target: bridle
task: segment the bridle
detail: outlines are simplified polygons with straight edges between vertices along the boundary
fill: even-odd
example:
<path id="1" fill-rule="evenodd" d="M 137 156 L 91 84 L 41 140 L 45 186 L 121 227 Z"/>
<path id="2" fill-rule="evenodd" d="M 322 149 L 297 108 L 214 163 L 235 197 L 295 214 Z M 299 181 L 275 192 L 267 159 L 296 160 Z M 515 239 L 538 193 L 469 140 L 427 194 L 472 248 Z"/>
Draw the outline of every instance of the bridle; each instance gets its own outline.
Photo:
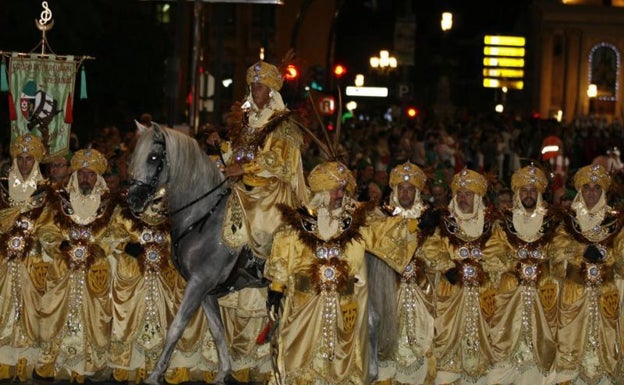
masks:
<path id="1" fill-rule="evenodd" d="M 136 186 L 142 188 L 147 188 L 149 192 L 148 200 L 152 200 L 156 192 L 156 187 L 161 173 L 164 168 L 166 162 L 167 156 L 166 144 L 164 138 L 153 141 L 157 144 L 160 144 L 164 149 L 162 153 L 161 157 L 156 168 L 156 171 L 149 182 L 144 182 L 138 179 L 132 178 L 130 181 L 130 186 Z"/>
<path id="2" fill-rule="evenodd" d="M 165 139 L 158 138 L 153 142 L 162 146 L 163 150 L 162 154 L 156 167 L 156 171 L 149 182 L 144 182 L 137 179 L 131 179 L 129 184 L 148 189 L 149 195 L 148 199 L 152 200 L 156 193 L 156 187 L 162 171 L 167 163 L 167 149 Z M 179 242 L 199 225 L 199 231 L 201 232 L 206 222 L 215 211 L 222 201 L 224 197 L 230 194 L 231 190 L 229 186 L 220 193 L 215 204 L 203 215 L 184 229 L 180 235 L 176 239 L 172 241 L 173 247 L 177 249 Z M 226 177 L 221 182 L 202 195 L 176 209 L 169 212 L 169 216 L 173 216 L 179 213 L 211 195 L 222 187 L 228 180 Z"/>

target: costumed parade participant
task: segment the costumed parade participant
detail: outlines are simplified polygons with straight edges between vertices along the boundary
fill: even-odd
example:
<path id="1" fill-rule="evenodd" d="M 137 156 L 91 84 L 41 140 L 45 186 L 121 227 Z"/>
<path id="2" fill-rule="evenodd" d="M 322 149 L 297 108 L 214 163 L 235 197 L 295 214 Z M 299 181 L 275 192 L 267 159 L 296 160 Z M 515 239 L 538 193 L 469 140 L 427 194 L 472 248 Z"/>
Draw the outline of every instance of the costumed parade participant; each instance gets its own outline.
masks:
<path id="1" fill-rule="evenodd" d="M 69 154 L 65 156 L 58 155 L 49 160 L 46 165 L 47 171 L 47 178 L 51 186 L 55 189 L 60 189 L 64 188 L 68 181 L 69 177 L 71 173 L 70 168 L 69 159 L 71 159 L 71 155 Z"/>
<path id="2" fill-rule="evenodd" d="M 224 175 L 233 178 L 240 178 L 233 184 L 223 228 L 223 240 L 236 251 L 242 249 L 246 259 L 244 269 L 238 269 L 238 274 L 248 274 L 254 283 L 266 286 L 261 279 L 264 262 L 270 252 L 273 234 L 281 222 L 277 204 L 298 206 L 307 200 L 307 191 L 303 172 L 300 149 L 303 142 L 302 134 L 294 121 L 294 114 L 285 106 L 279 91 L 283 84 L 283 77 L 277 67 L 264 61 L 259 61 L 247 69 L 246 79 L 249 90 L 244 102 L 238 109 L 234 108 L 231 116 L 228 149 L 223 155 L 226 165 Z M 231 349 L 233 375 L 240 381 L 262 381 L 270 378 L 271 362 L 268 343 L 257 340 L 269 322 L 266 312 L 266 287 L 241 289 L 220 299 L 224 324 Z"/>
<path id="3" fill-rule="evenodd" d="M 484 176 L 472 170 L 465 169 L 454 175 L 451 188 L 452 196 L 448 214 L 443 216 L 440 225 L 440 233 L 443 245 L 432 264 L 443 273 L 444 277 L 440 279 L 437 288 L 436 313 L 435 325 L 436 335 L 434 343 L 437 362 L 436 384 L 466 383 L 475 384 L 485 384 L 492 361 L 492 349 L 489 339 L 489 328 L 487 323 L 494 312 L 494 298 L 493 279 L 503 268 L 502 262 L 485 248 L 492 232 L 493 219 L 486 211 L 484 200 L 488 184 Z"/>
<path id="4" fill-rule="evenodd" d="M 606 196 L 611 184 L 611 177 L 602 166 L 595 164 L 580 168 L 574 175 L 574 186 L 578 192 L 568 212 L 564 217 L 564 222 L 553 241 L 556 248 L 557 259 L 567 265 L 559 305 L 558 351 L 556 360 L 557 382 L 564 384 L 620 384 L 622 377 L 618 367 L 622 358 L 622 336 L 620 326 L 620 307 L 621 297 L 615 282 L 616 277 L 621 277 L 624 273 L 621 260 L 624 250 L 622 227 L 622 214 L 609 206 Z"/>
<path id="5" fill-rule="evenodd" d="M 46 217 L 37 233 L 44 250 L 53 260 L 47 278 L 47 289 L 37 310 L 41 325 L 42 354 L 33 374 L 36 378 L 71 380 L 82 384 L 88 376 L 95 381 L 106 378 L 107 358 L 110 337 L 111 305 L 110 290 L 111 286 L 111 269 L 107 251 L 107 245 L 102 239 L 114 206 L 108 199 L 108 189 L 102 175 L 107 167 L 107 162 L 103 155 L 94 149 L 85 149 L 76 152 L 71 161 L 72 174 L 65 189 L 58 192 L 57 201 L 51 201 L 45 213 Z"/>
<path id="6" fill-rule="evenodd" d="M 500 257 L 507 266 L 506 272 L 502 274 L 496 297 L 496 307 L 491 323 L 491 337 L 494 354 L 495 366 L 490 372 L 490 384 L 526 384 L 526 385 L 554 383 L 554 363 L 556 351 L 557 305 L 559 290 L 559 281 L 552 276 L 550 266 L 553 249 L 552 241 L 559 222 L 556 216 L 549 212 L 547 206 L 542 197 L 548 186 L 548 181 L 544 172 L 533 164 L 515 171 L 511 180 L 513 195 L 512 208 L 503 210 L 500 226 L 494 230 L 488 249 Z"/>
<path id="7" fill-rule="evenodd" d="M 367 207 L 354 201 L 355 180 L 348 168 L 340 162 L 325 162 L 316 166 L 308 176 L 309 186 L 313 195 L 308 206 L 297 208 L 280 205 L 283 219 L 287 224 L 276 233 L 272 252 L 267 262 L 266 277 L 271 280 L 268 304 L 271 315 L 278 315 L 283 304 L 283 313 L 280 318 L 277 333 L 277 375 L 284 383 L 313 384 L 363 384 L 369 382 L 368 323 L 368 291 L 367 272 L 364 254 L 368 248 L 398 271 L 403 271 L 409 259 L 399 253 L 383 252 L 398 249 L 393 240 L 366 227 Z"/>
<path id="8" fill-rule="evenodd" d="M 185 282 L 176 269 L 171 255 L 170 230 L 165 190 L 160 189 L 145 211 L 136 217 L 126 206 L 118 206 L 113 214 L 109 232 L 110 241 L 116 243 L 112 293 L 113 318 L 109 357 L 109 364 L 113 370 L 112 376 L 115 381 L 122 382 L 131 381 L 138 382 L 145 381 L 147 373 L 151 372 L 164 347 L 166 333 L 182 299 Z M 216 354 L 214 344 L 208 352 L 204 352 L 206 339 L 211 339 L 203 313 L 198 311 L 187 326 L 177 345 L 165 377 L 168 384 L 177 384 L 194 380 L 205 380 L 204 372 L 214 373 L 216 366 L 216 355 L 210 366 L 205 362 L 204 355 Z"/>
<path id="9" fill-rule="evenodd" d="M 406 250 L 406 254 L 412 257 L 404 271 L 398 275 L 381 260 L 377 258 L 369 261 L 369 297 L 380 318 L 379 335 L 379 372 L 377 383 L 381 384 L 394 382 L 409 384 L 422 384 L 435 366 L 432 354 L 434 331 L 434 289 L 433 282 L 427 274 L 428 269 L 425 242 L 435 232 L 436 224 L 427 206 L 421 199 L 421 192 L 425 185 L 427 178 L 424 172 L 416 165 L 407 162 L 393 168 L 390 173 L 389 184 L 392 191 L 388 208 L 391 216 L 382 226 L 390 228 L 388 235 Z M 433 253 L 439 244 L 429 244 Z M 388 280 L 384 272 L 389 270 L 392 274 Z"/>
<path id="10" fill-rule="evenodd" d="M 45 154 L 45 147 L 39 137 L 29 134 L 25 134 L 14 139 L 10 147 L 12 164 L 7 177 L 1 180 L 0 241 L 2 257 L 0 261 L 0 332 L 0 381 L 27 381 L 39 355 L 39 320 L 35 311 L 45 290 L 45 277 L 49 264 L 43 259 L 39 242 L 35 235 L 39 222 L 50 192 L 40 171 L 40 163 Z"/>

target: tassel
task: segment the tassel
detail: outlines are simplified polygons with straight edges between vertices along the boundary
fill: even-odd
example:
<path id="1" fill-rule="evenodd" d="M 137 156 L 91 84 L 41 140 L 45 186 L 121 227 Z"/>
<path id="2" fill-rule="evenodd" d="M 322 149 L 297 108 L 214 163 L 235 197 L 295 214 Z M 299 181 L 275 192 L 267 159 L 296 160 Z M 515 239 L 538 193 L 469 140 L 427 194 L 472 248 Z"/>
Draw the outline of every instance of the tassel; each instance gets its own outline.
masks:
<path id="1" fill-rule="evenodd" d="M 65 115 L 65 120 L 64 118 L 65 123 L 69 124 L 73 123 L 73 100 L 71 92 L 70 94 L 69 92 L 68 97 L 66 102 Z"/>
<path id="2" fill-rule="evenodd" d="M 17 120 L 17 116 L 15 108 L 15 104 L 13 98 L 12 93 L 9 92 L 8 96 L 9 110 L 9 119 L 10 121 L 14 121 Z"/>
<path id="3" fill-rule="evenodd" d="M 5 60 L 3 57 L 0 67 L 0 92 L 5 92 L 9 90 L 8 85 L 8 83 L 6 71 L 6 65 Z"/>
<path id="4" fill-rule="evenodd" d="M 80 84 L 81 82 L 80 95 L 80 100 L 87 99 L 86 76 L 85 67 L 83 66 L 81 70 L 81 79 Z"/>
<path id="5" fill-rule="evenodd" d="M 265 344 L 270 339 L 269 335 L 272 327 L 272 321 L 269 321 L 267 324 L 259 334 L 256 339 L 256 344 L 259 345 Z"/>

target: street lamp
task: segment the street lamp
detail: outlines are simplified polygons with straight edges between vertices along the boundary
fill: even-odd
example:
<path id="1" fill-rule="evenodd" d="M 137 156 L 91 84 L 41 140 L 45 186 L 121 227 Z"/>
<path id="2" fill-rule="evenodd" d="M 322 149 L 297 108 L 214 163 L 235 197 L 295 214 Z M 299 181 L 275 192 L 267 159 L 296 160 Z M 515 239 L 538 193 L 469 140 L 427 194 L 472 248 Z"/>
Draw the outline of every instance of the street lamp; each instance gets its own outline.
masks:
<path id="1" fill-rule="evenodd" d="M 451 30 L 453 25 L 453 14 L 450 12 L 443 12 L 442 14 L 441 23 L 441 30 L 445 32 Z"/>
<path id="2" fill-rule="evenodd" d="M 374 69 L 383 72 L 397 68 L 398 63 L 396 58 L 390 55 L 389 50 L 380 50 L 378 58 L 377 56 L 370 57 L 370 66 Z"/>
<path id="3" fill-rule="evenodd" d="M 589 84 L 587 90 L 587 95 L 589 99 L 589 112 L 590 114 L 594 113 L 596 109 L 595 104 L 595 99 L 598 93 L 597 90 L 597 85 L 595 84 Z"/>

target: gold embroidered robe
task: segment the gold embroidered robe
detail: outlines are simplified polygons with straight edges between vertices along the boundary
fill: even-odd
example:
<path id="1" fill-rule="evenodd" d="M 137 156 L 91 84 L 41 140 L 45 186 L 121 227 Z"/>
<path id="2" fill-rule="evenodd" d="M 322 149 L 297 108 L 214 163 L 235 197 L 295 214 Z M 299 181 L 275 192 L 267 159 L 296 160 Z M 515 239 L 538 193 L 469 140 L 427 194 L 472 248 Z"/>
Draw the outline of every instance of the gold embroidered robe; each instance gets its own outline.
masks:
<path id="1" fill-rule="evenodd" d="M 294 213 L 284 216 L 291 224 L 276 233 L 272 252 L 265 269 L 265 275 L 270 280 L 272 289 L 285 290 L 284 306 L 277 337 L 278 352 L 277 367 L 284 384 L 367 384 L 368 368 L 368 292 L 367 273 L 364 252 L 368 249 L 397 270 L 403 271 L 410 259 L 391 252 L 397 248 L 391 239 L 364 225 L 365 217 L 364 209 L 358 207 L 346 228 L 334 238 L 324 242 L 317 237 L 314 227 Z"/>
<path id="2" fill-rule="evenodd" d="M 432 231 L 423 232 L 418 229 L 418 219 L 411 219 L 395 216 L 374 221 L 370 226 L 373 233 L 386 235 L 391 244 L 395 245 L 397 250 L 389 253 L 402 256 L 412 256 L 409 263 L 401 273 L 396 275 L 396 309 L 396 319 L 388 320 L 386 315 L 386 322 L 396 322 L 397 334 L 394 338 L 394 346 L 391 352 L 384 352 L 387 356 L 380 356 L 378 382 L 393 380 L 402 383 L 423 383 L 428 375 L 428 368 L 432 354 L 434 331 L 434 285 L 428 264 L 427 252 L 436 253 L 439 246 L 439 237 L 432 237 Z"/>
<path id="3" fill-rule="evenodd" d="M 96 214 L 87 219 L 88 223 L 80 226 L 70 218 L 73 213 L 68 195 L 61 191 L 58 199 L 50 203 L 37 233 L 43 249 L 53 260 L 47 279 L 47 289 L 37 310 L 41 326 L 42 354 L 36 369 L 39 376 L 65 379 L 77 376 L 95 376 L 102 374 L 107 365 L 107 355 L 111 330 L 111 301 L 110 297 L 111 279 L 111 266 L 109 261 L 107 244 L 101 241 L 114 205 L 103 195 L 100 207 Z M 61 251 L 60 245 L 64 241 L 68 241 L 68 247 Z"/>
<path id="4" fill-rule="evenodd" d="M 270 252 L 273 234 L 282 222 L 277 205 L 282 204 L 297 206 L 307 201 L 307 191 L 302 165 L 300 148 L 304 140 L 299 129 L 293 121 L 294 117 L 289 110 L 275 113 L 263 127 L 251 129 L 242 122 L 242 131 L 232 138 L 230 149 L 223 157 L 228 164 L 239 163 L 243 167 L 244 173 L 240 181 L 233 185 L 223 226 L 223 238 L 228 245 L 236 250 L 247 245 L 257 257 L 266 259 Z M 268 344 L 257 344 L 256 340 L 269 322 L 266 312 L 266 288 L 249 288 L 226 295 L 219 300 L 227 338 L 231 347 L 230 351 L 235 377 L 244 382 L 265 380 L 270 376 L 271 364 Z"/>
<path id="5" fill-rule="evenodd" d="M 486 218 L 483 233 L 478 237 L 472 238 L 462 233 L 453 218 L 444 217 L 440 226 L 441 246 L 435 254 L 429 254 L 436 260 L 431 262 L 435 269 L 442 273 L 437 286 L 434 350 L 436 355 L 437 365 L 436 383 L 452 383 L 458 380 L 468 383 L 483 384 L 487 382 L 487 374 L 493 362 L 493 353 L 489 338 L 489 327 L 488 323 L 494 312 L 495 277 L 504 269 L 502 262 L 486 247 L 494 224 Z M 444 275 L 450 268 L 457 268 L 458 283 L 452 285 Z"/>
<path id="6" fill-rule="evenodd" d="M 505 217 L 495 229 L 487 247 L 505 263 L 505 271 L 501 277 L 496 296 L 495 310 L 491 322 L 491 335 L 495 366 L 490 375 L 491 380 L 496 383 L 533 384 L 553 381 L 554 362 L 556 351 L 557 312 L 557 302 L 560 285 L 559 280 L 551 275 L 550 262 L 554 246 L 551 242 L 558 222 L 552 218 L 545 217 L 541 230 L 536 237 L 529 242 L 524 240 L 514 231 L 512 217 Z"/>
<path id="7" fill-rule="evenodd" d="M 107 235 L 107 241 L 116 245 L 114 252 L 115 260 L 112 279 L 112 328 L 109 357 L 109 365 L 114 369 L 122 369 L 113 371 L 114 378 L 119 381 L 139 381 L 145 378 L 146 372 L 151 372 L 163 349 L 168 328 L 182 300 L 185 282 L 173 265 L 171 257 L 170 228 L 166 218 L 160 218 L 158 222 L 148 223 L 132 215 L 129 210 L 118 206 L 113 214 Z M 191 320 L 177 344 L 166 373 L 167 381 L 173 383 L 204 379 L 204 371 L 212 372 L 217 362 L 205 362 L 204 355 L 209 357 L 211 353 L 202 350 L 214 348 L 210 343 L 211 339 L 203 312 L 199 311 Z M 139 243 L 143 250 L 135 257 L 125 253 L 124 248 L 130 242 Z M 206 339 L 210 340 L 206 347 Z"/>
<path id="8" fill-rule="evenodd" d="M 36 311 L 45 290 L 45 278 L 49 265 L 43 258 L 40 245 L 35 235 L 50 191 L 45 184 L 41 183 L 38 189 L 25 202 L 16 202 L 9 198 L 7 189 L 3 189 L 2 200 L 2 208 L 0 212 L 0 248 L 1 252 L 0 269 L 0 334 L 0 379 L 16 377 L 23 382 L 30 378 L 30 373 L 40 353 L 39 344 L 39 321 Z M 14 367 L 8 372 L 8 366 Z"/>
<path id="9" fill-rule="evenodd" d="M 556 260 L 565 264 L 565 278 L 560 296 L 559 305 L 558 349 L 556 361 L 558 382 L 573 381 L 578 378 L 590 384 L 603 379 L 617 383 L 622 378 L 618 368 L 622 357 L 622 335 L 619 324 L 621 296 L 616 285 L 615 279 L 620 279 L 624 272 L 622 256 L 624 252 L 624 235 L 622 231 L 621 213 L 614 211 L 606 213 L 603 223 L 584 233 L 571 212 L 567 215 L 554 240 Z M 586 248 L 591 245 L 597 246 L 604 258 L 595 264 L 583 259 Z"/>

